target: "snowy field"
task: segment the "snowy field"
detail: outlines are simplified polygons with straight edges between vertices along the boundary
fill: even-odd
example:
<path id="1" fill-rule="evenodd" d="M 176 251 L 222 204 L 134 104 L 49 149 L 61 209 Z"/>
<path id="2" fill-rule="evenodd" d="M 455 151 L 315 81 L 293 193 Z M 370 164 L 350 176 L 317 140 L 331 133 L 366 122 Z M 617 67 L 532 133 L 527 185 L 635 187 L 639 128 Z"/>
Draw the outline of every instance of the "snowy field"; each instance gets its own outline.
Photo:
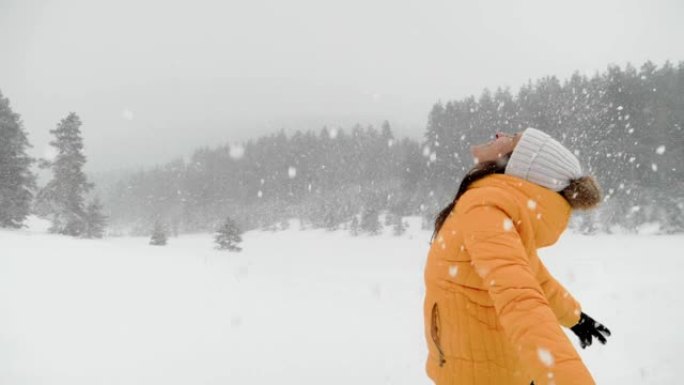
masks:
<path id="1" fill-rule="evenodd" d="M 350 237 L 344 233 L 294 229 L 283 232 L 250 232 L 244 235 L 243 253 L 235 254 L 213 250 L 212 234 L 188 235 L 170 239 L 167 247 L 148 246 L 148 238 L 125 237 L 102 240 L 79 240 L 48 234 L 40 226 L 18 231 L 0 230 L 0 384 L 89 384 L 430 384 L 423 371 L 426 351 L 422 330 L 422 271 L 430 233 L 418 230 L 414 219 L 406 236 Z M 539 251 L 550 270 L 580 300 L 586 312 L 609 327 L 613 333 L 607 345 L 594 344 L 586 350 L 579 349 L 575 335 L 569 334 L 599 384 L 679 384 L 684 353 L 683 308 L 684 236 L 622 235 L 590 237 L 565 233 L 557 245 Z"/>

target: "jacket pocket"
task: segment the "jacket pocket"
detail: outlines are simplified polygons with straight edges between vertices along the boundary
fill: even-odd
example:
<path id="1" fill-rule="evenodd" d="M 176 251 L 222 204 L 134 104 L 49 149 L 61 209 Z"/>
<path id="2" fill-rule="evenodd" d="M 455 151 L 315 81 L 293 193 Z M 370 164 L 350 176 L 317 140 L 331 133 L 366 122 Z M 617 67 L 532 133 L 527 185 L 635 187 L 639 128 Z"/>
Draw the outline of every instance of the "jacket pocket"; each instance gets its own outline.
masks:
<path id="1" fill-rule="evenodd" d="M 441 325 L 439 313 L 438 304 L 434 303 L 432 308 L 431 315 L 431 337 L 438 351 L 439 355 L 439 366 L 442 367 L 446 362 L 444 353 L 442 349 L 440 339 Z"/>

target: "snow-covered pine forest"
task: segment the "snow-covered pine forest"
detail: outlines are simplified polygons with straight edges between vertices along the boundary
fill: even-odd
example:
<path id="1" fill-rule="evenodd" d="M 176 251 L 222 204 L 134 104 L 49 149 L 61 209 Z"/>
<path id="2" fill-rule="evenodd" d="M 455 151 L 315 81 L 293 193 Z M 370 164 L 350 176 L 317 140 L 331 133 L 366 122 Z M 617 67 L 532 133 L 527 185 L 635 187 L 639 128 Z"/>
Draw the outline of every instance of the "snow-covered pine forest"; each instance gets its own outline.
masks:
<path id="1" fill-rule="evenodd" d="M 437 102 L 426 114 L 427 122 L 422 141 L 396 137 L 388 120 L 380 126 L 324 127 L 317 131 L 304 130 L 288 135 L 282 131 L 241 143 L 209 145 L 167 164 L 116 178 L 102 178 L 97 183 L 113 233 L 148 234 L 155 220 L 163 220 L 175 234 L 214 230 L 226 216 L 233 216 L 244 229 L 284 229 L 293 218 L 301 228 L 345 229 L 353 233 L 377 233 L 377 226 L 402 227 L 402 216 L 421 216 L 423 229 L 430 228 L 435 214 L 452 200 L 461 178 L 473 164 L 468 146 L 488 140 L 496 130 L 512 132 L 530 127 L 543 129 L 576 151 L 585 168 L 595 175 L 604 189 L 605 199 L 600 210 L 575 214 L 570 226 L 584 234 L 626 232 L 678 233 L 684 230 L 684 63 L 657 65 L 647 62 L 639 66 L 608 66 L 605 71 L 588 76 L 577 72 L 568 77 L 551 76 L 531 81 L 517 90 L 499 89 L 463 99 Z M 384 223 L 377 223 L 380 213 L 386 213 Z"/>

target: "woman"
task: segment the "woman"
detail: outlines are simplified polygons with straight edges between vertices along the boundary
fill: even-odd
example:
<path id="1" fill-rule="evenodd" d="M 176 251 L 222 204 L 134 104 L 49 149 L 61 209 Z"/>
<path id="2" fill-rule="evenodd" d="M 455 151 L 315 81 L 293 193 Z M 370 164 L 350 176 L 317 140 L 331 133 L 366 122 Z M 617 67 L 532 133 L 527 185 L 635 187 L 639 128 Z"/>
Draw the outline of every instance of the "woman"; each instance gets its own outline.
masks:
<path id="1" fill-rule="evenodd" d="M 435 230 L 425 269 L 426 296 L 424 305 L 425 331 L 429 353 L 426 367 L 428 375 L 436 384 L 481 385 L 585 385 L 594 384 L 594 380 L 560 326 L 568 327 L 579 336 L 582 348 L 591 344 L 593 336 L 605 343 L 610 331 L 582 312 L 579 304 L 550 274 L 537 255 L 536 249 L 554 244 L 566 227 L 572 209 L 591 209 L 601 201 L 601 193 L 594 179 L 583 174 L 578 159 L 557 141 L 541 131 L 529 128 L 514 135 L 497 133 L 494 140 L 471 148 L 477 164 L 464 178 L 453 202 L 441 211 L 435 221 Z"/>

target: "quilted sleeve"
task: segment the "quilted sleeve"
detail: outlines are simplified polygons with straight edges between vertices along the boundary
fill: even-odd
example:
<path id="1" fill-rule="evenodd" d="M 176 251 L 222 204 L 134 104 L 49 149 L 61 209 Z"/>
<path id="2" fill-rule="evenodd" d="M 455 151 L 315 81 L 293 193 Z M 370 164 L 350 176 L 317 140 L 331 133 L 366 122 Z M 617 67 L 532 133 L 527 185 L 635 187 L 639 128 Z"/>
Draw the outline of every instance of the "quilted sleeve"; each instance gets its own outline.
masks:
<path id="1" fill-rule="evenodd" d="M 538 274 L 538 279 L 553 312 L 561 325 L 569 328 L 575 325 L 579 322 L 581 311 L 581 307 L 578 301 L 555 279 L 540 260 Z"/>
<path id="2" fill-rule="evenodd" d="M 482 279 L 493 301 L 495 309 L 505 333 L 513 347 L 518 353 L 521 361 L 536 385 L 592 385 L 594 381 L 569 340 L 562 330 L 541 286 L 530 268 L 526 251 L 511 219 L 502 208 L 479 199 L 477 203 L 465 208 L 461 229 L 464 233 L 465 246 L 471 258 L 472 265 Z"/>

